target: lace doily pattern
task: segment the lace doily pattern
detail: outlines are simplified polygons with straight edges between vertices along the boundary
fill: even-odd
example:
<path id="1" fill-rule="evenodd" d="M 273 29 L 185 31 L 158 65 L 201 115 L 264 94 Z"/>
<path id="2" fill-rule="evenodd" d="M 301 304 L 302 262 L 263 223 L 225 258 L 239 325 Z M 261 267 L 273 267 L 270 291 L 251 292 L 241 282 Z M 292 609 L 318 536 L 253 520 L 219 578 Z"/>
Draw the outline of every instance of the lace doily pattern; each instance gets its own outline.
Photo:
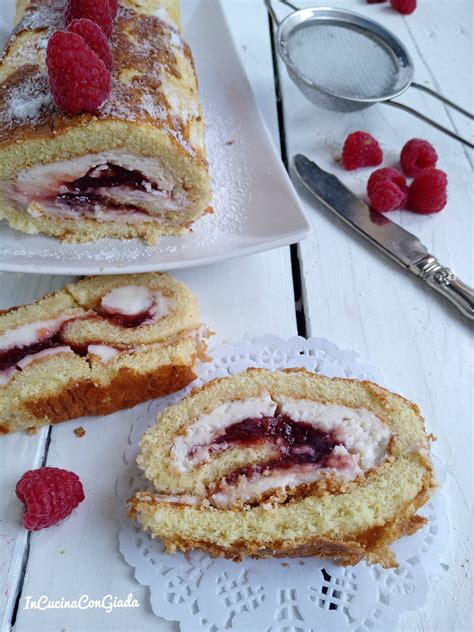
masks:
<path id="1" fill-rule="evenodd" d="M 425 602 L 429 576 L 443 573 L 440 557 L 448 544 L 449 524 L 446 497 L 439 489 L 431 502 L 420 511 L 430 519 L 428 525 L 413 536 L 403 538 L 392 546 L 400 563 L 399 568 L 387 570 L 361 563 L 353 567 L 341 567 L 325 560 L 310 558 L 254 560 L 249 558 L 238 564 L 228 560 L 211 558 L 203 552 L 166 554 L 160 541 L 153 539 L 127 518 L 125 508 L 120 515 L 119 547 L 127 563 L 135 569 L 136 580 L 150 588 L 151 605 L 156 615 L 179 622 L 182 632 L 218 632 L 222 631 L 257 632 L 326 632 L 338 631 L 370 632 L 396 629 L 399 614 L 419 607 Z M 215 378 L 237 373 L 249 367 L 283 368 L 300 367 L 330 376 L 368 379 L 384 385 L 384 377 L 377 367 L 359 362 L 353 353 L 339 350 L 326 340 L 295 338 L 285 341 L 272 336 L 265 336 L 255 341 L 232 345 L 222 345 L 212 352 L 213 361 L 200 366 L 196 386 Z M 147 488 L 147 484 L 135 464 L 140 438 L 161 410 L 178 401 L 187 390 L 140 406 L 132 410 L 136 417 L 125 454 L 127 466 L 117 485 L 117 493 L 122 505 L 139 489 Z M 442 463 L 434 457 L 438 479 L 441 483 L 445 472 Z"/>

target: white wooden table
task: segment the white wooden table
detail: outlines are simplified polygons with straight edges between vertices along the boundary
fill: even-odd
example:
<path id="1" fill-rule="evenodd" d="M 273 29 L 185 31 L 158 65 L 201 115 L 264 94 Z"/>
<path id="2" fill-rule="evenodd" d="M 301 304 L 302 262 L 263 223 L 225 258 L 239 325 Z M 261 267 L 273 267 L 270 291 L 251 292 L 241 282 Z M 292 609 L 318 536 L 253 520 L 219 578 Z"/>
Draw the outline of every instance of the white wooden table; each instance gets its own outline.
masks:
<path id="1" fill-rule="evenodd" d="M 439 438 L 439 450 L 450 471 L 446 484 L 452 508 L 452 542 L 445 557 L 446 573 L 432 584 L 425 608 L 404 615 L 399 625 L 402 631 L 458 632 L 474 629 L 472 609 L 471 556 L 473 471 L 472 329 L 454 309 L 347 229 L 336 218 L 304 198 L 314 235 L 298 246 L 177 274 L 198 295 L 204 319 L 217 333 L 216 341 L 250 339 L 268 332 L 284 337 L 300 334 L 323 336 L 383 368 L 388 382 L 419 404 L 433 431 Z M 74 422 L 43 429 L 34 437 L 21 434 L 0 438 L 0 628 L 8 631 L 13 622 L 15 631 L 140 631 L 177 629 L 177 625 L 155 618 L 148 603 L 148 591 L 134 580 L 131 569 L 123 562 L 117 546 L 115 482 L 123 464 L 123 450 L 130 428 L 116 426 L 107 419 L 100 423 L 82 422 L 88 433 L 80 440 L 73 434 Z M 277 146 L 287 160 L 300 151 L 341 176 L 361 195 L 368 172 L 345 175 L 335 161 L 346 134 L 359 128 L 373 133 L 382 143 L 389 164 L 395 163 L 402 144 L 412 137 L 426 137 L 437 147 L 441 166 L 449 175 L 449 205 L 440 215 L 424 217 L 398 212 L 391 216 L 421 238 L 430 250 L 467 282 L 473 284 L 473 239 L 472 156 L 460 145 L 405 114 L 383 106 L 345 116 L 316 109 L 302 97 L 273 57 L 268 17 L 258 0 L 223 0 L 229 23 L 261 110 Z M 330 1 L 325 4 L 350 8 L 380 20 L 407 44 L 416 66 L 416 78 L 472 109 L 472 2 L 468 0 L 420 0 L 417 12 L 405 19 L 383 4 L 367 5 L 365 0 Z M 46 464 L 69 467 L 87 483 L 88 506 L 59 528 L 28 535 L 20 526 L 21 507 L 14 494 L 15 483 L 24 471 Z M 27 596 L 74 599 L 85 593 L 97 599 L 108 593 L 124 599 L 130 592 L 141 604 L 139 609 L 115 610 L 110 615 L 101 610 L 25 610 Z M 0 274 L 0 308 L 30 301 L 72 280 L 68 277 Z M 402 98 L 452 128 L 472 135 L 464 120 L 422 94 L 413 91 Z"/>

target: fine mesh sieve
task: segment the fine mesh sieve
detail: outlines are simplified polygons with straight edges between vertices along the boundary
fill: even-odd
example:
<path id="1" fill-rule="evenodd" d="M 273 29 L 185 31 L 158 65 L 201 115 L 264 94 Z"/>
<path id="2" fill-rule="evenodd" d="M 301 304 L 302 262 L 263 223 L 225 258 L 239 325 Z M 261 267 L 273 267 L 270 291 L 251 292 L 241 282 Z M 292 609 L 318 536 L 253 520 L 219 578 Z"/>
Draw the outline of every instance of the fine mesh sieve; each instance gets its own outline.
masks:
<path id="1" fill-rule="evenodd" d="M 281 1 L 295 10 L 279 22 L 270 0 L 263 0 L 276 27 L 276 48 L 287 68 L 289 75 L 306 97 L 315 104 L 326 109 L 344 112 L 360 110 L 381 102 L 407 111 L 468 146 L 474 147 L 472 143 L 413 109 L 392 99 L 402 94 L 411 86 L 426 92 L 473 120 L 473 115 L 456 104 L 428 88 L 413 82 L 414 70 L 412 61 L 403 44 L 391 33 L 376 22 L 350 11 L 324 7 L 311 8 L 298 10 L 287 0 Z"/>

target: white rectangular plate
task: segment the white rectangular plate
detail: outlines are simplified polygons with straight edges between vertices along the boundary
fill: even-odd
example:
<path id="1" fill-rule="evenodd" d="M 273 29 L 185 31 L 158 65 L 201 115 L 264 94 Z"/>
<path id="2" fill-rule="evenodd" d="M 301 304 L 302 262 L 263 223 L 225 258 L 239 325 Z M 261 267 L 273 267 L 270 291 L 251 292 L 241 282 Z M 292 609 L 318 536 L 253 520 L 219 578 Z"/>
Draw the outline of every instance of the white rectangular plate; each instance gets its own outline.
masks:
<path id="1" fill-rule="evenodd" d="M 10 229 L 4 221 L 0 223 L 0 270 L 53 274 L 108 274 L 176 269 L 196 266 L 266 250 L 300 241 L 310 233 L 310 226 L 258 110 L 248 81 L 233 43 L 220 3 L 215 0 L 183 0 L 182 11 L 185 34 L 195 57 L 202 101 L 208 126 L 207 135 L 207 150 L 213 184 L 213 205 L 215 212 L 197 221 L 192 232 L 184 236 L 162 238 L 156 246 L 146 246 L 137 239 L 125 241 L 106 239 L 90 244 L 65 244 L 55 239 L 39 235 L 32 236 Z M 1 33 L 10 30 L 5 20 L 12 19 L 14 0 L 3 0 L 8 6 L 0 19 Z"/>

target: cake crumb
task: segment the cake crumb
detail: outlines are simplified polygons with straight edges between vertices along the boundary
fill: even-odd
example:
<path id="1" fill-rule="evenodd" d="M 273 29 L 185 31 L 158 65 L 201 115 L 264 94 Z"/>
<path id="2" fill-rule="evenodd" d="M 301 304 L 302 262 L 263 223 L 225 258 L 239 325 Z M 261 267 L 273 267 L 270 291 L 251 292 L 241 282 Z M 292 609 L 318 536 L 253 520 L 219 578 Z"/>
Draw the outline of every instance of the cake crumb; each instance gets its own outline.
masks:
<path id="1" fill-rule="evenodd" d="M 236 141 L 232 139 L 225 141 L 226 146 L 227 145 L 231 145 L 235 144 Z"/>
<path id="2" fill-rule="evenodd" d="M 36 427 L 30 427 L 26 429 L 27 434 L 32 435 L 36 435 L 38 431 Z"/>
<path id="3" fill-rule="evenodd" d="M 78 427 L 74 429 L 74 433 L 77 437 L 81 438 L 81 437 L 85 436 L 86 432 L 84 428 L 81 426 Z"/>

